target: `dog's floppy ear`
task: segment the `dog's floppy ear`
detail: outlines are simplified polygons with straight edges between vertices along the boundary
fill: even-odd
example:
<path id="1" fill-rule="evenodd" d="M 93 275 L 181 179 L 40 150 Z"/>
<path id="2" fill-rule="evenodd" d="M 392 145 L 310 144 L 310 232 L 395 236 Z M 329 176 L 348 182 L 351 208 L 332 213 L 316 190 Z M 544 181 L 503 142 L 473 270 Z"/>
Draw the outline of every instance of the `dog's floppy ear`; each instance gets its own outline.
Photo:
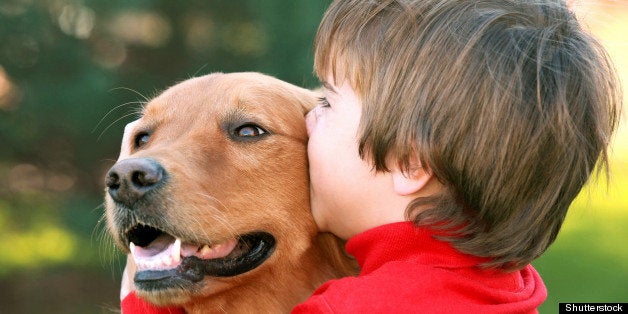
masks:
<path id="1" fill-rule="evenodd" d="M 133 137 L 135 126 L 139 123 L 139 119 L 129 123 L 125 126 L 120 153 L 118 161 L 121 160 L 126 159 L 131 154 L 131 150 L 133 143 Z"/>
<path id="2" fill-rule="evenodd" d="M 304 91 L 307 96 L 308 97 L 303 97 L 299 103 L 300 103 L 303 114 L 305 115 L 310 111 L 316 107 L 319 98 L 322 97 L 322 91 L 320 87 L 312 90 L 309 90 L 305 89 Z"/>

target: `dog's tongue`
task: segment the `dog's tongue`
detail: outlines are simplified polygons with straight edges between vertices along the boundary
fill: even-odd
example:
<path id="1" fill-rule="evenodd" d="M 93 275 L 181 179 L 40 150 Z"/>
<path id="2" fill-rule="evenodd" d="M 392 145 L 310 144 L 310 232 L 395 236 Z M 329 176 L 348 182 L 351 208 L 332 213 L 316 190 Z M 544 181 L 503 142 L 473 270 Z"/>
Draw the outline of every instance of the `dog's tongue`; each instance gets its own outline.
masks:
<path id="1" fill-rule="evenodd" d="M 213 259 L 225 257 L 234 249 L 238 242 L 237 239 L 231 239 L 219 244 L 213 245 L 198 245 L 187 243 L 183 243 L 180 239 L 167 235 L 162 235 L 143 248 L 131 242 L 130 247 L 131 252 L 138 271 L 151 270 L 164 270 L 176 268 L 180 264 L 183 257 L 195 256 L 201 259 Z"/>

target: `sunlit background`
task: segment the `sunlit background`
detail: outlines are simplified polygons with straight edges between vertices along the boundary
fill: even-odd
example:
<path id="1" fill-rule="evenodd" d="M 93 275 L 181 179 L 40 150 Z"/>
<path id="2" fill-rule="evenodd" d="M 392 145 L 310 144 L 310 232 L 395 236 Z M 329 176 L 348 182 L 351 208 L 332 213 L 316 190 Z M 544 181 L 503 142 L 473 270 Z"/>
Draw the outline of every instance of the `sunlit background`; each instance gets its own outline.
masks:
<path id="1" fill-rule="evenodd" d="M 540 309 L 541 313 L 558 313 L 558 302 L 628 302 L 628 223 L 628 128 L 625 112 L 622 117 L 623 121 L 612 145 L 611 160 L 611 176 L 609 185 L 605 185 L 606 178 L 600 178 L 584 189 L 573 204 L 558 239 L 545 255 L 533 263 L 543 278 L 548 288 L 548 299 Z M 628 1 L 622 0 L 573 0 L 569 2 L 584 23 L 600 40 L 605 46 L 613 59 L 623 83 L 625 103 L 628 99 Z"/>
<path id="2" fill-rule="evenodd" d="M 313 87 L 311 46 L 314 32 L 328 1 L 296 0 L 237 1 L 219 0 L 170 1 L 166 0 L 0 0 L 0 292 L 0 313 L 107 313 L 117 310 L 122 257 L 103 233 L 102 213 L 103 175 L 116 159 L 123 126 L 131 120 L 144 97 L 151 97 L 168 86 L 187 78 L 217 71 L 261 71 L 302 86 Z M 548 285 L 549 297 L 540 312 L 556 313 L 558 302 L 628 302 L 628 156 L 628 129 L 624 125 L 613 142 L 611 186 L 601 183 L 585 189 L 575 203 L 559 238 L 546 254 L 534 263 Z M 625 1 L 583 1 L 570 1 L 589 29 L 597 35 L 609 50 L 624 82 L 628 82 L 628 5 Z"/>

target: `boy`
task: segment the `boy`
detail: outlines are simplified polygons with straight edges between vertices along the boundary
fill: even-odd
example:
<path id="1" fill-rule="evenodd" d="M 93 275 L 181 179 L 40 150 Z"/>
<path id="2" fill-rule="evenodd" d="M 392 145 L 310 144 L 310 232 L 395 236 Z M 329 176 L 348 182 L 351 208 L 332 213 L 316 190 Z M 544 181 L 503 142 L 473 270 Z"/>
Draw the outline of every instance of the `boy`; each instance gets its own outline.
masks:
<path id="1" fill-rule="evenodd" d="M 362 269 L 360 276 L 330 281 L 294 309 L 294 313 L 433 312 L 498 313 L 532 313 L 546 298 L 546 289 L 539 275 L 529 263 L 542 254 L 555 239 L 570 204 L 600 161 L 599 169 L 607 165 L 607 144 L 617 125 L 621 98 L 612 66 L 602 47 L 581 29 L 563 1 L 553 0 L 378 0 L 334 0 L 321 22 L 315 44 L 315 69 L 325 88 L 321 104 L 308 115 L 312 211 L 320 230 L 348 239 L 347 251 L 356 257 Z"/>
<path id="2" fill-rule="evenodd" d="M 607 164 L 606 147 L 618 121 L 620 97 L 611 63 L 600 45 L 582 31 L 563 0 L 498 0 L 475 1 L 448 0 L 384 1 L 341 0 L 333 2 L 322 20 L 315 42 L 315 71 L 323 82 L 325 99 L 307 116 L 312 212 L 321 231 L 331 232 L 347 240 L 347 251 L 356 258 L 362 269 L 360 276 L 327 282 L 293 311 L 298 313 L 429 312 L 504 313 L 534 312 L 547 296 L 544 284 L 529 262 L 541 255 L 555 239 L 568 208 L 598 163 Z"/>

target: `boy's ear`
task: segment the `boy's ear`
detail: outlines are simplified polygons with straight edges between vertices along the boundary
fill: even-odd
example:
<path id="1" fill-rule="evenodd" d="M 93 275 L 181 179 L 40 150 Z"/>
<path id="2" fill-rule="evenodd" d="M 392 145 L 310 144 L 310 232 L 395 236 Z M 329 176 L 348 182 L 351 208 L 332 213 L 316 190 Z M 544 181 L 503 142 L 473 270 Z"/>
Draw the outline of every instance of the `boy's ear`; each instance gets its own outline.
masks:
<path id="1" fill-rule="evenodd" d="M 423 189 L 432 178 L 433 174 L 423 168 L 419 165 L 413 164 L 408 172 L 403 172 L 397 167 L 392 171 L 393 185 L 394 190 L 398 195 L 405 196 L 413 194 Z"/>

